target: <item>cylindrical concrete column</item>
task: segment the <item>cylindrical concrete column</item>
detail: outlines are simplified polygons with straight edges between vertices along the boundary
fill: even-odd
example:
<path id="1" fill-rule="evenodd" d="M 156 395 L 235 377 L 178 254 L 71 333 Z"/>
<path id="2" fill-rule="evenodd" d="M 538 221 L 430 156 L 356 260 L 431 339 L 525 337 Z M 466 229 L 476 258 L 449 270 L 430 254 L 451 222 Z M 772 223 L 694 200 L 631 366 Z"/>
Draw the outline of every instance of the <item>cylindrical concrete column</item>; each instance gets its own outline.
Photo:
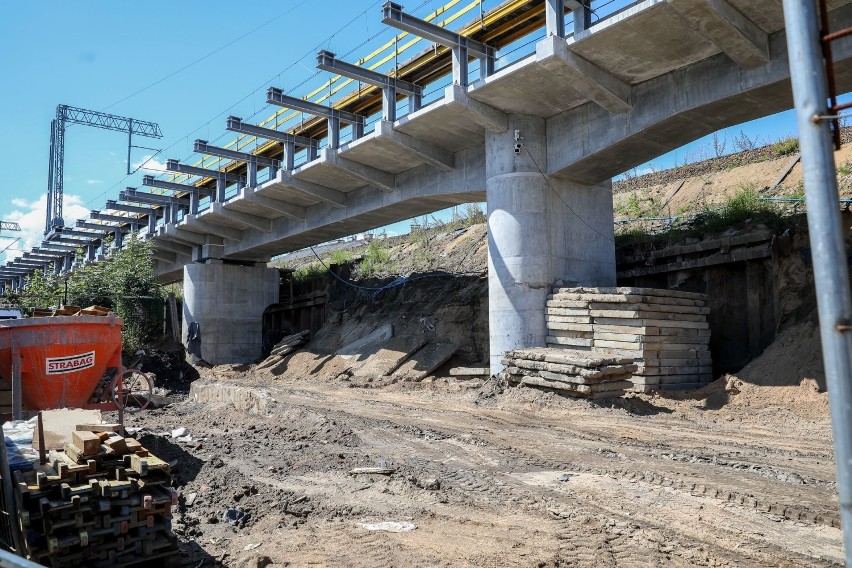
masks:
<path id="1" fill-rule="evenodd" d="M 545 120 L 534 116 L 512 115 L 509 119 L 509 129 L 502 133 L 489 133 L 486 138 L 486 188 L 488 215 L 488 237 L 490 366 L 492 375 L 502 369 L 501 359 L 507 350 L 522 347 L 543 346 L 546 332 L 544 308 L 551 280 L 551 254 L 547 228 L 548 189 L 546 180 L 539 172 L 535 162 L 543 169 L 546 162 Z M 514 139 L 516 130 L 520 139 Z"/>
<path id="2" fill-rule="evenodd" d="M 509 115 L 509 129 L 502 133 L 489 133 L 486 137 L 486 188 L 488 216 L 490 366 L 492 375 L 502 370 L 501 359 L 507 350 L 526 347 L 543 347 L 546 343 L 546 301 L 554 281 L 561 279 L 588 286 L 615 286 L 615 268 L 611 184 L 607 182 L 595 187 L 579 186 L 547 175 L 547 132 L 545 119 L 526 115 Z"/>

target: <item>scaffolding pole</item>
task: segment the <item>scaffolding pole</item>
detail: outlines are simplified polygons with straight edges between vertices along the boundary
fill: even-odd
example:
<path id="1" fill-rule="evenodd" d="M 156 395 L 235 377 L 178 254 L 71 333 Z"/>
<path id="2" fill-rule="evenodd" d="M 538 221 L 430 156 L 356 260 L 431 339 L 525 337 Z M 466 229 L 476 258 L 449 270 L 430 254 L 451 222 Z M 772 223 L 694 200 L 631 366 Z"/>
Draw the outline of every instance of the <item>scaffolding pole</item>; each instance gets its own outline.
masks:
<path id="1" fill-rule="evenodd" d="M 783 4 L 792 84 L 799 134 L 807 206 L 807 215 L 813 262 L 822 348 L 830 406 L 837 474 L 837 483 L 847 566 L 852 566 L 852 307 L 846 254 L 840 215 L 831 130 L 828 119 L 828 94 L 826 73 L 821 48 L 819 19 L 815 0 L 784 0 Z"/>

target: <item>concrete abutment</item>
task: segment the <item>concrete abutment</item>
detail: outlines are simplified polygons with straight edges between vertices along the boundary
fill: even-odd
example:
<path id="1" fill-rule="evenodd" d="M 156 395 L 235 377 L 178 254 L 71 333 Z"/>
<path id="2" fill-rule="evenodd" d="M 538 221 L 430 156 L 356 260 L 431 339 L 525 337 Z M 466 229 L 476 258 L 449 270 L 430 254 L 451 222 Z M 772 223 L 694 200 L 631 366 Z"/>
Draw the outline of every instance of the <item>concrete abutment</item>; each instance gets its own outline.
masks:
<path id="1" fill-rule="evenodd" d="M 509 115 L 509 129 L 501 133 L 488 133 L 485 144 L 488 221 L 488 257 L 490 365 L 492 375 L 502 370 L 501 359 L 507 350 L 523 347 L 544 347 L 546 334 L 545 307 L 550 288 L 559 279 L 585 286 L 614 286 L 616 278 L 611 185 L 609 181 L 594 187 L 576 185 L 547 175 L 546 121 L 542 118 L 525 115 Z"/>
<path id="2" fill-rule="evenodd" d="M 279 270 L 272 268 L 226 264 L 221 261 L 212 260 L 205 263 L 191 263 L 184 267 L 183 290 L 184 294 L 182 339 L 190 353 L 212 364 L 239 363 L 251 363 L 260 358 L 262 347 L 262 316 L 265 309 L 279 300 Z"/>

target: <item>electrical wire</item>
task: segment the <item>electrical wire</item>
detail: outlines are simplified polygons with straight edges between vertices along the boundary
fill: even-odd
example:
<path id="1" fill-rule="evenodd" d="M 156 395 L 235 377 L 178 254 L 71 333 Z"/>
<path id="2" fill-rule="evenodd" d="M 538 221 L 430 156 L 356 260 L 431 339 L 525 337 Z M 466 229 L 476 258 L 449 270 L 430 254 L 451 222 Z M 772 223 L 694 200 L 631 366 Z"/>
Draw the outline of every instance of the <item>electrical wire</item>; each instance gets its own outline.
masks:
<path id="1" fill-rule="evenodd" d="M 338 275 L 331 270 L 312 247 L 308 247 L 320 263 L 326 270 L 330 274 L 336 279 L 345 285 L 352 288 L 364 291 L 369 291 L 373 292 L 372 299 L 377 301 L 381 293 L 390 289 L 401 286 L 407 283 L 430 278 L 475 275 L 481 276 L 485 271 L 448 272 L 444 271 L 437 272 L 415 276 L 408 275 L 399 277 L 384 286 L 376 287 L 364 286 L 357 284 Z"/>
<path id="2" fill-rule="evenodd" d="M 366 15 L 384 0 L 377 0 L 329 36 L 288 66 L 271 77 L 237 101 L 185 135 L 177 138 L 175 142 L 163 148 L 160 153 L 167 151 L 185 140 L 193 134 L 207 127 L 215 120 L 226 114 L 258 92 L 266 87 L 276 79 L 301 63 L 307 57 L 313 54 L 328 43 L 344 30 L 359 21 L 361 17 Z M 344 58 L 380 36 L 392 32 L 391 28 L 385 27 L 349 50 L 343 56 Z M 130 178 L 132 174 L 124 177 L 113 185 L 86 201 L 85 205 L 89 205 L 106 195 Z M 316 70 L 314 73 L 289 89 L 293 91 L 304 85 L 322 72 Z M 107 109 L 167 79 L 170 75 L 111 105 Z M 252 31 L 207 55 L 203 59 L 221 50 L 260 28 Z M 265 106 L 243 119 L 248 121 L 264 111 Z M 308 1 L 304 2 L 272 20 L 268 21 L 266 25 L 304 4 Z M 424 0 L 416 9 L 421 9 L 435 0 Z M 210 142 L 214 143 L 228 135 L 227 130 Z M 177 73 L 197 63 L 200 59 L 174 73 Z M 139 168 L 151 171 L 161 171 L 155 169 L 147 168 Z"/>
<path id="3" fill-rule="evenodd" d="M 207 59 L 229 47 L 296 10 L 309 2 L 309 0 L 304 0 L 280 14 L 229 42 L 169 74 L 132 93 L 100 110 L 105 111 L 140 94 L 145 91 L 179 74 L 193 66 Z"/>
<path id="4" fill-rule="evenodd" d="M 614 238 L 612 238 L 602 233 L 596 229 L 582 217 L 574 211 L 571 207 L 551 184 L 546 174 L 542 170 L 532 155 L 527 148 L 525 144 L 521 144 L 521 146 L 526 152 L 549 188 L 559 199 L 570 212 L 593 232 L 602 238 L 610 242 L 615 242 Z"/>

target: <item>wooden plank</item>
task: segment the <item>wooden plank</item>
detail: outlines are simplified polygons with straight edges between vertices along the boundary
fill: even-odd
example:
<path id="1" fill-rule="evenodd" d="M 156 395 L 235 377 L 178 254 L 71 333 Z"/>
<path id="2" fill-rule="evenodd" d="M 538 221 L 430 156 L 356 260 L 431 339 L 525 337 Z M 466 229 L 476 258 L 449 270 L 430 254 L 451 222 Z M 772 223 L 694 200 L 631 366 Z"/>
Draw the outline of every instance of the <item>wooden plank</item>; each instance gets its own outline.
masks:
<path id="1" fill-rule="evenodd" d="M 75 430 L 72 434 L 72 441 L 73 445 L 82 450 L 84 455 L 88 456 L 97 454 L 100 448 L 101 440 L 97 434 L 89 431 L 79 431 Z"/>
<path id="2" fill-rule="evenodd" d="M 80 431 L 99 432 L 121 432 L 121 425 L 116 423 L 109 423 L 107 424 L 80 424 L 76 425 L 76 430 Z"/>

